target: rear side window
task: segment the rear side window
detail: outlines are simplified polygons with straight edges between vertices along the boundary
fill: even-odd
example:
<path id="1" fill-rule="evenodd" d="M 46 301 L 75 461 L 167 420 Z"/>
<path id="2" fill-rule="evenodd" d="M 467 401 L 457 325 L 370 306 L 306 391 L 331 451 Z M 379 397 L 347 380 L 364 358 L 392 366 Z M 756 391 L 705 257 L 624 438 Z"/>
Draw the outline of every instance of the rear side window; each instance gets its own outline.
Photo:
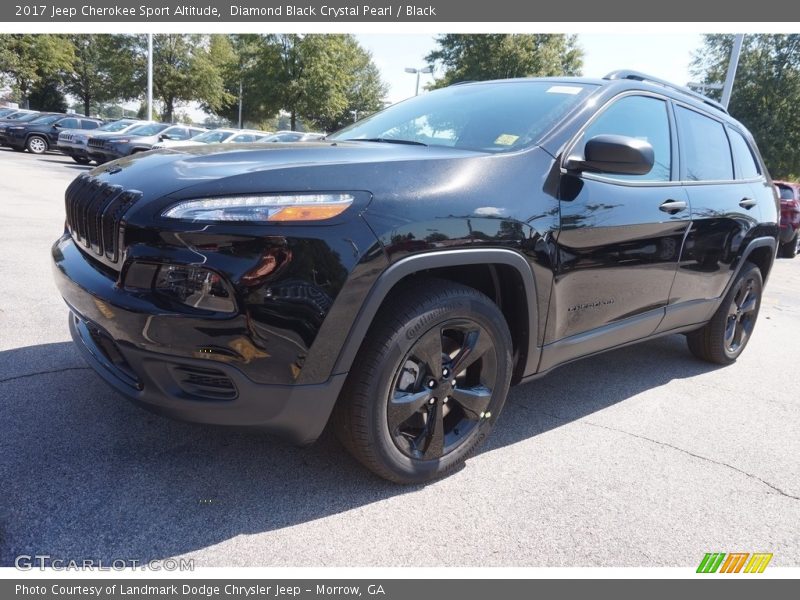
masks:
<path id="1" fill-rule="evenodd" d="M 760 171 L 752 151 L 749 145 L 741 133 L 733 129 L 728 128 L 729 137 L 736 166 L 736 179 L 750 179 L 760 177 Z"/>
<path id="2" fill-rule="evenodd" d="M 794 196 L 793 189 L 788 186 L 781 185 L 777 185 L 778 189 L 779 189 L 780 199 L 785 200 L 793 200 Z"/>
<path id="3" fill-rule="evenodd" d="M 733 180 L 733 166 L 731 156 L 731 150 L 724 126 L 719 122 L 696 112 L 677 105 L 676 115 L 685 164 L 684 168 L 685 172 L 684 178 L 688 181 L 728 181 Z"/>
<path id="4" fill-rule="evenodd" d="M 595 136 L 607 134 L 620 135 L 639 139 L 650 143 L 654 150 L 655 161 L 652 170 L 644 175 L 608 175 L 616 179 L 635 181 L 670 181 L 671 147 L 669 123 L 666 102 L 657 98 L 642 96 L 627 96 L 615 102 L 598 116 L 587 128 L 578 147 L 582 150 L 583 144 Z"/>

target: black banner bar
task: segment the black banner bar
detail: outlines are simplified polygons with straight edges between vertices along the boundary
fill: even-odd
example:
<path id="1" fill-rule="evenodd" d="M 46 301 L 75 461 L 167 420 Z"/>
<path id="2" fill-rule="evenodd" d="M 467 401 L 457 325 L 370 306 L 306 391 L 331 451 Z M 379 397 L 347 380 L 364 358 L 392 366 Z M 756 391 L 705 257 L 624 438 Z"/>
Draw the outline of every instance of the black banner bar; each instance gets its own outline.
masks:
<path id="1" fill-rule="evenodd" d="M 369 598 L 380 600 L 438 599 L 483 600 L 501 598 L 510 600 L 553 597 L 596 598 L 612 593 L 617 597 L 646 598 L 650 600 L 722 597 L 728 600 L 757 597 L 790 597 L 791 587 L 796 593 L 796 583 L 788 579 L 761 579 L 718 575 L 714 574 L 690 579 L 660 580 L 498 580 L 428 579 L 389 580 L 371 579 L 350 580 L 340 579 L 318 580 L 219 580 L 215 579 L 171 580 L 78 580 L 74 579 L 0 580 L 0 598 L 19 600 L 140 600 L 263 600 L 276 599 L 323 600 L 350 600 Z"/>
<path id="2" fill-rule="evenodd" d="M 567 3 L 538 0 L 523 2 L 519 0 L 421 0 L 408 3 L 395 0 L 300 0 L 296 2 L 282 2 L 257 0 L 77 0 L 14 0 L 0 4 L 0 18 L 6 22 L 307 22 L 618 22 L 782 22 L 800 21 L 800 4 L 778 0 L 760 0 L 757 4 L 743 3 L 721 3 L 713 0 L 658 2 L 643 2 L 639 0 L 571 0 Z"/>

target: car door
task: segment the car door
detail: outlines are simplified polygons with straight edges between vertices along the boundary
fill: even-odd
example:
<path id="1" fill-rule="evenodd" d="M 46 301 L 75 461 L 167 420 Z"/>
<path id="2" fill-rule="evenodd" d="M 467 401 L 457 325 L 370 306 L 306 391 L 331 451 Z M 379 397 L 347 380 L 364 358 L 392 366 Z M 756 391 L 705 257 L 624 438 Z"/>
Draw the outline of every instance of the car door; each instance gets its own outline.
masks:
<path id="1" fill-rule="evenodd" d="M 567 155 L 582 155 L 585 143 L 596 135 L 613 134 L 645 140 L 653 147 L 655 162 L 653 169 L 645 175 L 617 175 L 598 173 L 563 174 L 560 187 L 560 231 L 557 237 L 558 257 L 548 332 L 555 351 L 549 354 L 553 364 L 578 356 L 644 337 L 653 332 L 661 320 L 675 274 L 682 241 L 689 224 L 688 198 L 677 180 L 677 153 L 674 126 L 668 101 L 660 96 L 636 92 L 618 96 L 596 114 L 567 150 Z"/>
<path id="2" fill-rule="evenodd" d="M 702 321 L 711 316 L 706 314 L 712 300 L 722 295 L 733 273 L 732 269 L 742 245 L 761 219 L 761 207 L 765 194 L 771 196 L 771 192 L 744 138 L 737 131 L 734 145 L 739 156 L 738 175 L 735 171 L 729 135 L 736 131 L 727 128 L 723 120 L 680 104 L 675 104 L 675 114 L 681 149 L 681 177 L 690 199 L 692 215 L 692 225 L 685 242 L 672 291 L 669 315 L 661 328 L 665 329 Z M 750 165 L 746 163 L 744 152 L 750 153 Z"/>

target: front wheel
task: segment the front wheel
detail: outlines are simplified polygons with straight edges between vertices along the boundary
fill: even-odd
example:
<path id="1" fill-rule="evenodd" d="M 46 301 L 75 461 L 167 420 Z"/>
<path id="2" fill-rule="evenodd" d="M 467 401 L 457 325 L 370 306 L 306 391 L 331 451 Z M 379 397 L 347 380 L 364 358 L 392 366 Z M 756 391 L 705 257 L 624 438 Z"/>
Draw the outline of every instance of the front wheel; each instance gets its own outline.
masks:
<path id="1" fill-rule="evenodd" d="M 702 328 L 687 335 L 687 340 L 690 351 L 697 357 L 703 360 L 724 365 L 733 363 L 743 351 L 749 340 L 754 329 L 760 307 L 763 287 L 763 281 L 760 269 L 755 265 L 748 262 L 743 267 L 720 306 L 710 321 Z"/>
<path id="2" fill-rule="evenodd" d="M 401 291 L 381 309 L 354 363 L 334 415 L 334 427 L 341 442 L 361 463 L 381 477 L 404 484 L 425 482 L 444 475 L 461 465 L 489 433 L 504 404 L 511 378 L 512 340 L 501 310 L 487 297 L 473 288 L 437 279 L 426 279 Z"/>
<path id="3" fill-rule="evenodd" d="M 38 136 L 32 136 L 27 140 L 26 147 L 28 151 L 34 154 L 41 154 L 45 153 L 48 149 L 48 144 L 45 138 Z"/>

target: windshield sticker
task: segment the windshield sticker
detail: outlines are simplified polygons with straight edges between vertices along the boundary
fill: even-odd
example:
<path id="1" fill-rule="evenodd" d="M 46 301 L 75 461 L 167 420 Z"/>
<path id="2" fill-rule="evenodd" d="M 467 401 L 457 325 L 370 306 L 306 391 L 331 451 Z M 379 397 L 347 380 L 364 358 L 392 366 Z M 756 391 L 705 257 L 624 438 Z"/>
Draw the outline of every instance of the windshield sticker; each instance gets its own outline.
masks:
<path id="1" fill-rule="evenodd" d="M 575 95 L 581 92 L 583 88 L 579 86 L 571 86 L 555 85 L 548 88 L 547 93 L 566 94 Z"/>

